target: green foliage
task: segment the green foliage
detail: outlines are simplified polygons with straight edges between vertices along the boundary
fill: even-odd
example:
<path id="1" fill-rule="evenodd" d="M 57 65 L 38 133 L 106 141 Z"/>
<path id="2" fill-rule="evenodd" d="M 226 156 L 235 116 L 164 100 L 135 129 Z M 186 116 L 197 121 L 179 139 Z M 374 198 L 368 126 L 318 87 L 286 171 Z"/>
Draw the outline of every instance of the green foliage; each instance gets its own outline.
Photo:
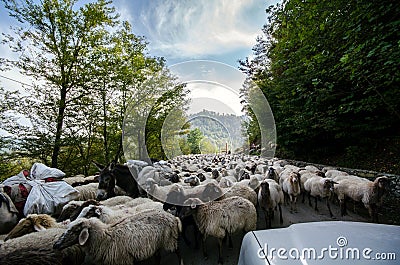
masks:
<path id="1" fill-rule="evenodd" d="M 187 136 L 187 142 L 190 148 L 191 154 L 200 154 L 201 152 L 200 147 L 200 143 L 204 136 L 200 129 L 198 128 L 194 128 L 196 129 L 191 130 Z"/>
<path id="2" fill-rule="evenodd" d="M 7 143 L 7 148 L 15 159 L 24 158 L 38 160 L 53 167 L 57 167 L 69 175 L 78 174 L 92 175 L 96 169 L 90 164 L 93 160 L 105 164 L 113 160 L 123 161 L 122 147 L 123 121 L 129 105 L 139 120 L 144 118 L 142 107 L 155 105 L 155 110 L 149 121 L 148 139 L 158 139 L 151 148 L 150 154 L 162 159 L 163 155 L 159 148 L 159 137 L 160 125 L 168 110 L 173 106 L 184 106 L 182 90 L 176 89 L 175 79 L 169 73 L 163 58 L 152 57 L 148 54 L 146 41 L 132 33 L 132 27 L 127 21 L 121 21 L 110 1 L 100 0 L 79 4 L 75 1 L 62 0 L 24 1 L 2 0 L 9 12 L 20 24 L 14 28 L 13 34 L 4 34 L 3 43 L 8 44 L 14 52 L 18 53 L 18 58 L 15 62 L 7 58 L 2 58 L 4 69 L 15 67 L 38 82 L 32 87 L 25 87 L 25 94 L 9 94 L 2 104 L 15 113 L 23 115 L 30 120 L 32 126 L 24 127 L 17 122 L 0 121 L 0 128 L 9 132 L 12 137 Z M 147 87 L 142 85 L 150 79 L 157 79 L 156 83 L 162 87 Z M 0 137 L 1 143 L 5 142 L 5 137 Z"/>
<path id="3" fill-rule="evenodd" d="M 254 48 L 255 59 L 241 61 L 241 67 L 248 77 L 261 87 L 271 106 L 276 121 L 279 149 L 294 155 L 296 159 L 318 160 L 322 156 L 337 154 L 342 152 L 349 146 L 363 145 L 362 139 L 368 137 L 375 139 L 391 137 L 399 133 L 400 123 L 400 92 L 399 88 L 400 70 L 400 1 L 382 1 L 354 0 L 315 1 L 285 0 L 284 2 L 267 8 L 268 22 L 263 29 L 264 33 Z"/>

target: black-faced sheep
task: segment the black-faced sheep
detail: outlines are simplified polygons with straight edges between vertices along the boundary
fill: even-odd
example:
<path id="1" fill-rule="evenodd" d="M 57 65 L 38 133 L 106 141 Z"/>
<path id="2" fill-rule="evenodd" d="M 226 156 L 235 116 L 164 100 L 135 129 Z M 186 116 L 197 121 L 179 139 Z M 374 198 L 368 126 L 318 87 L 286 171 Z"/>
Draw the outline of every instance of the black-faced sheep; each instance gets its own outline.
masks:
<path id="1" fill-rule="evenodd" d="M 261 209 L 263 210 L 265 218 L 267 228 L 271 228 L 271 222 L 274 215 L 274 211 L 278 206 L 280 215 L 280 224 L 283 224 L 282 210 L 281 206 L 284 202 L 284 195 L 281 187 L 275 180 L 271 179 L 266 179 L 261 182 L 259 191 L 258 192 L 258 203 Z"/>
<path id="2" fill-rule="evenodd" d="M 180 263 L 183 264 L 178 249 L 178 238 L 181 231 L 181 223 L 179 219 L 166 212 L 153 210 L 155 211 L 145 211 L 120 220 L 112 224 L 105 224 L 96 218 L 84 219 L 78 219 L 71 223 L 65 233 L 54 244 L 54 249 L 60 250 L 73 245 L 78 244 L 83 248 L 86 253 L 90 255 L 96 264 L 114 264 L 129 265 L 139 261 L 147 259 L 151 257 L 158 251 L 162 249 L 177 253 Z"/>

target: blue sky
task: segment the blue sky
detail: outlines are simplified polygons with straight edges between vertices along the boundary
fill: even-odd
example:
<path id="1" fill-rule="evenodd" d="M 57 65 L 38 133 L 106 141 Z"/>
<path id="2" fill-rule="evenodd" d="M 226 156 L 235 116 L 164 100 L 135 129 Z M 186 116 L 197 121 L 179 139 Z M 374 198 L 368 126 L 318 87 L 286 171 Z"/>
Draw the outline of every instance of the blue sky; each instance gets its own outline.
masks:
<path id="1" fill-rule="evenodd" d="M 121 19 L 129 21 L 133 26 L 133 30 L 136 35 L 144 36 L 149 43 L 149 53 L 153 56 L 161 56 L 165 58 L 169 66 L 192 60 L 210 60 L 222 63 L 237 69 L 239 60 L 244 59 L 252 54 L 252 48 L 256 42 L 256 37 L 261 34 L 261 29 L 267 20 L 265 10 L 268 6 L 277 2 L 277 0 L 150 0 L 114 0 L 113 4 L 121 15 Z M 228 80 L 241 80 L 240 74 L 230 71 L 232 75 L 218 70 L 219 80 L 224 80 L 219 84 L 215 84 L 214 89 L 208 84 L 210 106 L 217 106 L 215 96 L 222 87 L 233 86 Z M 10 32 L 9 26 L 16 23 L 14 19 L 9 17 L 7 12 L 1 5 L 0 10 L 0 32 Z M 232 99 L 226 92 L 226 99 L 231 98 L 223 104 L 231 106 L 234 110 L 228 112 L 238 114 L 240 111 L 239 98 Z M 17 71 L 7 71 L 0 74 L 28 83 L 33 83 L 26 77 L 21 77 Z M 0 77 L 0 85 L 9 90 L 20 86 L 19 84 Z M 13 53 L 4 45 L 0 50 L 0 57 L 14 57 Z M 199 82 L 193 82 L 193 88 L 198 90 Z M 242 84 L 235 84 L 233 90 L 237 89 Z M 88 1 L 78 1 L 79 5 Z M 200 100 L 200 105 L 204 105 L 204 100 Z M 213 109 L 208 110 L 223 111 L 217 108 Z M 203 92 L 201 97 L 207 97 Z M 217 98 L 222 102 L 221 96 Z"/>

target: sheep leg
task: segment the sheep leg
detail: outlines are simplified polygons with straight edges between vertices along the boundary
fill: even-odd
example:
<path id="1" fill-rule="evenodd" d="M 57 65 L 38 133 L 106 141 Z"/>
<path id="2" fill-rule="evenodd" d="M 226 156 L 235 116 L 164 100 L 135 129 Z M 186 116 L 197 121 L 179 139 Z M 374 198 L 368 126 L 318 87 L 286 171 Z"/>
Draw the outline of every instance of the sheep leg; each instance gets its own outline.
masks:
<path id="1" fill-rule="evenodd" d="M 281 204 L 278 204 L 280 216 L 280 223 L 282 226 L 283 222 L 282 211 Z"/>
<path id="2" fill-rule="evenodd" d="M 218 261 L 218 265 L 222 265 L 223 264 L 222 251 L 222 239 L 220 238 L 218 238 L 218 244 L 219 252 Z"/>
<path id="3" fill-rule="evenodd" d="M 228 241 L 229 239 L 228 245 L 229 249 L 233 249 L 233 245 L 232 238 L 230 234 L 228 234 Z"/>
<path id="4" fill-rule="evenodd" d="M 313 197 L 315 198 L 315 208 L 314 206 L 315 211 L 319 212 L 318 211 L 317 204 L 317 200 L 318 200 L 317 196 Z"/>
<path id="5" fill-rule="evenodd" d="M 328 196 L 326 199 L 326 204 L 330 214 L 330 217 L 333 218 L 333 216 L 330 205 L 329 201 L 330 199 Z"/>
<path id="6" fill-rule="evenodd" d="M 303 191 L 302 203 L 304 204 L 305 202 L 305 191 Z"/>
<path id="7" fill-rule="evenodd" d="M 297 196 L 293 196 L 294 211 L 296 214 L 298 212 L 297 207 Z"/>
<path id="8" fill-rule="evenodd" d="M 341 216 L 347 215 L 346 205 L 346 201 L 345 198 L 341 200 L 339 200 L 341 212 Z"/>
<path id="9" fill-rule="evenodd" d="M 311 195 L 309 192 L 308 195 L 309 206 L 312 207 L 311 199 Z"/>
<path id="10" fill-rule="evenodd" d="M 206 260 L 208 259 L 208 256 L 206 246 L 206 236 L 204 235 L 202 235 L 202 245 L 203 255 Z"/>
<path id="11" fill-rule="evenodd" d="M 176 256 L 177 255 L 179 263 L 179 265 L 183 265 L 183 260 L 181 255 L 179 246 L 178 246 L 175 252 Z"/>

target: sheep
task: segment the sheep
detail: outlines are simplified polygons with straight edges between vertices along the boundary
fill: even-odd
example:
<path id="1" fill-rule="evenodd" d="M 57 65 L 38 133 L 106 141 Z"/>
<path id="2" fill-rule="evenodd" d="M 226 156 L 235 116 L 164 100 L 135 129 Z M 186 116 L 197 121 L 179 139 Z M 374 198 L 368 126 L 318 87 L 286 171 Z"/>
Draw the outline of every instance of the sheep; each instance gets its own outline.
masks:
<path id="1" fill-rule="evenodd" d="M 66 230 L 65 228 L 55 228 L 44 230 L 34 233 L 27 234 L 23 236 L 6 241 L 0 246 L 0 260 L 2 264 L 7 261 L 7 257 L 14 257 L 19 255 L 22 253 L 32 253 L 32 262 L 27 254 L 27 259 L 22 264 L 34 264 L 34 261 L 40 258 L 43 260 L 44 264 L 49 263 L 55 259 L 59 261 L 63 264 L 82 264 L 85 258 L 85 255 L 80 246 L 75 246 L 69 247 L 61 251 L 54 251 L 52 247 L 57 240 Z M 38 257 L 41 253 L 46 255 Z"/>
<path id="2" fill-rule="evenodd" d="M 9 232 L 16 225 L 18 221 L 18 216 L 19 212 L 10 198 L 5 192 L 0 192 L 0 234 L 4 234 Z"/>
<path id="3" fill-rule="evenodd" d="M 57 223 L 55 219 L 49 215 L 45 214 L 30 214 L 25 218 L 21 219 L 18 223 L 8 234 L 4 241 L 14 238 L 20 237 L 27 234 L 44 230 L 51 228 L 65 228 L 65 225 L 61 223 Z"/>
<path id="4" fill-rule="evenodd" d="M 83 201 L 72 201 L 65 205 L 62 210 L 61 213 L 57 219 L 57 222 L 60 222 L 68 220 L 72 221 L 76 219 L 82 210 L 84 208 L 90 205 L 100 205 L 100 202 L 96 201 L 97 200 L 89 199 L 91 200 Z"/>
<path id="5" fill-rule="evenodd" d="M 163 204 L 159 202 L 155 202 L 151 201 L 153 202 L 149 202 L 142 204 L 137 205 L 134 207 L 118 207 L 113 208 L 101 205 L 95 206 L 97 205 L 90 205 L 82 210 L 78 217 L 79 218 L 87 218 L 95 217 L 99 218 L 102 222 L 107 223 L 112 223 L 118 220 L 127 216 L 135 214 L 142 211 L 149 210 L 163 210 Z"/>
<path id="6" fill-rule="evenodd" d="M 280 224 L 283 224 L 283 221 L 281 205 L 284 201 L 284 195 L 281 187 L 275 180 L 271 179 L 266 179 L 260 183 L 260 188 L 258 192 L 258 203 L 263 211 L 264 213 L 267 228 L 271 228 L 271 222 L 274 215 L 274 211 L 278 206 L 280 214 Z"/>
<path id="7" fill-rule="evenodd" d="M 184 179 L 184 183 L 189 183 L 191 187 L 192 186 L 196 186 L 200 185 L 200 182 L 201 184 L 200 178 L 195 175 L 191 175 L 191 176 Z"/>
<path id="8" fill-rule="evenodd" d="M 267 172 L 265 174 L 265 178 L 270 179 L 272 179 L 276 181 L 277 183 L 279 180 L 279 175 L 277 171 L 274 167 L 269 167 Z"/>
<path id="9" fill-rule="evenodd" d="M 249 178 L 251 179 L 245 179 L 238 182 L 233 185 L 236 185 L 247 186 L 251 188 L 255 191 L 258 192 L 258 187 L 259 189 L 260 182 L 256 175 L 253 175 Z"/>
<path id="10" fill-rule="evenodd" d="M 345 176 L 349 175 L 349 174 L 343 171 L 341 171 L 334 169 L 330 169 L 326 171 L 325 174 L 326 177 L 333 178 L 333 179 L 338 176 Z"/>
<path id="11" fill-rule="evenodd" d="M 312 207 L 310 196 L 313 196 L 315 199 L 315 211 L 318 211 L 317 204 L 317 198 L 326 198 L 326 203 L 331 219 L 333 216 L 329 203 L 329 199 L 331 195 L 334 191 L 334 184 L 339 184 L 330 178 L 323 178 L 319 176 L 315 177 L 309 178 L 304 184 L 304 190 L 308 193 L 309 205 Z"/>
<path id="12" fill-rule="evenodd" d="M 74 200 L 81 201 L 85 201 L 91 199 L 95 200 L 97 198 L 98 186 L 100 184 L 96 183 L 90 183 L 88 184 L 74 187 L 79 193 L 78 197 Z M 117 186 L 115 186 L 114 191 L 117 196 L 122 195 L 126 195 L 126 192 L 119 187 Z"/>
<path id="13" fill-rule="evenodd" d="M 232 180 L 225 176 L 226 177 L 222 177 L 219 183 L 219 186 L 222 188 L 228 188 L 233 186 L 234 185 L 234 181 L 233 183 Z"/>
<path id="14" fill-rule="evenodd" d="M 105 224 L 96 218 L 84 219 L 78 219 L 70 223 L 69 227 L 59 239 L 53 245 L 54 249 L 60 250 L 78 243 L 83 249 L 93 260 L 95 264 L 133 264 L 137 261 L 145 260 L 151 257 L 158 251 L 162 249 L 169 251 L 173 251 L 177 254 L 180 264 L 183 265 L 178 246 L 178 237 L 181 230 L 181 223 L 179 219 L 166 212 L 154 210 L 152 211 L 145 211 L 122 219 L 115 223 L 109 224 Z"/>
<path id="15" fill-rule="evenodd" d="M 305 194 L 304 183 L 309 179 L 315 177 L 325 177 L 324 173 L 321 171 L 315 172 L 311 172 L 307 170 L 302 170 L 299 172 L 300 176 L 300 190 L 303 194 L 302 203 L 306 202 L 305 201 Z"/>
<path id="16" fill-rule="evenodd" d="M 240 230 L 246 232 L 256 229 L 257 215 L 255 206 L 249 200 L 236 196 L 235 196 L 218 201 L 214 201 L 207 203 L 203 203 L 199 198 L 191 198 L 185 201 L 185 206 L 181 212 L 180 217 L 184 217 L 192 215 L 203 237 L 202 240 L 203 254 L 207 259 L 206 240 L 208 236 L 212 236 L 218 239 L 219 254 L 218 259 L 218 264 L 223 264 L 222 251 L 222 241 L 227 234 L 229 237 L 229 245 L 232 246 L 232 242 L 230 236 L 235 232 Z"/>
<path id="17" fill-rule="evenodd" d="M 357 202 L 362 202 L 367 209 L 371 218 L 374 223 L 378 221 L 377 211 L 377 207 L 381 205 L 384 196 L 388 191 L 390 181 L 388 177 L 384 176 L 380 176 L 373 181 L 362 181 L 351 179 L 347 179 L 340 181 L 338 185 L 335 188 L 335 192 L 338 197 L 340 203 L 341 213 L 342 217 L 347 213 L 346 208 L 345 201 L 347 197 Z"/>
<path id="18" fill-rule="evenodd" d="M 90 176 L 86 177 L 83 175 L 77 175 L 73 177 L 66 177 L 61 180 L 65 181 L 65 182 L 73 187 L 75 187 L 81 185 L 85 185 L 90 183 L 94 183 L 98 181 L 97 180 L 98 176 Z"/>
<path id="19" fill-rule="evenodd" d="M 339 182 L 343 180 L 347 180 L 348 179 L 356 181 L 370 181 L 367 179 L 363 178 L 353 175 L 339 175 L 333 178 L 334 181 Z"/>
<path id="20" fill-rule="evenodd" d="M 220 200 L 234 196 L 238 196 L 246 199 L 253 203 L 254 206 L 258 205 L 257 204 L 257 193 L 251 188 L 247 186 L 237 185 L 233 185 L 232 187 L 227 189 L 223 189 L 223 196 L 222 196 L 219 198 Z"/>
<path id="21" fill-rule="evenodd" d="M 300 194 L 301 191 L 300 186 L 300 174 L 289 169 L 290 170 L 285 170 L 281 173 L 279 183 L 284 191 L 285 199 L 286 203 L 290 198 L 290 210 L 293 214 L 293 212 L 297 212 L 297 198 Z"/>

